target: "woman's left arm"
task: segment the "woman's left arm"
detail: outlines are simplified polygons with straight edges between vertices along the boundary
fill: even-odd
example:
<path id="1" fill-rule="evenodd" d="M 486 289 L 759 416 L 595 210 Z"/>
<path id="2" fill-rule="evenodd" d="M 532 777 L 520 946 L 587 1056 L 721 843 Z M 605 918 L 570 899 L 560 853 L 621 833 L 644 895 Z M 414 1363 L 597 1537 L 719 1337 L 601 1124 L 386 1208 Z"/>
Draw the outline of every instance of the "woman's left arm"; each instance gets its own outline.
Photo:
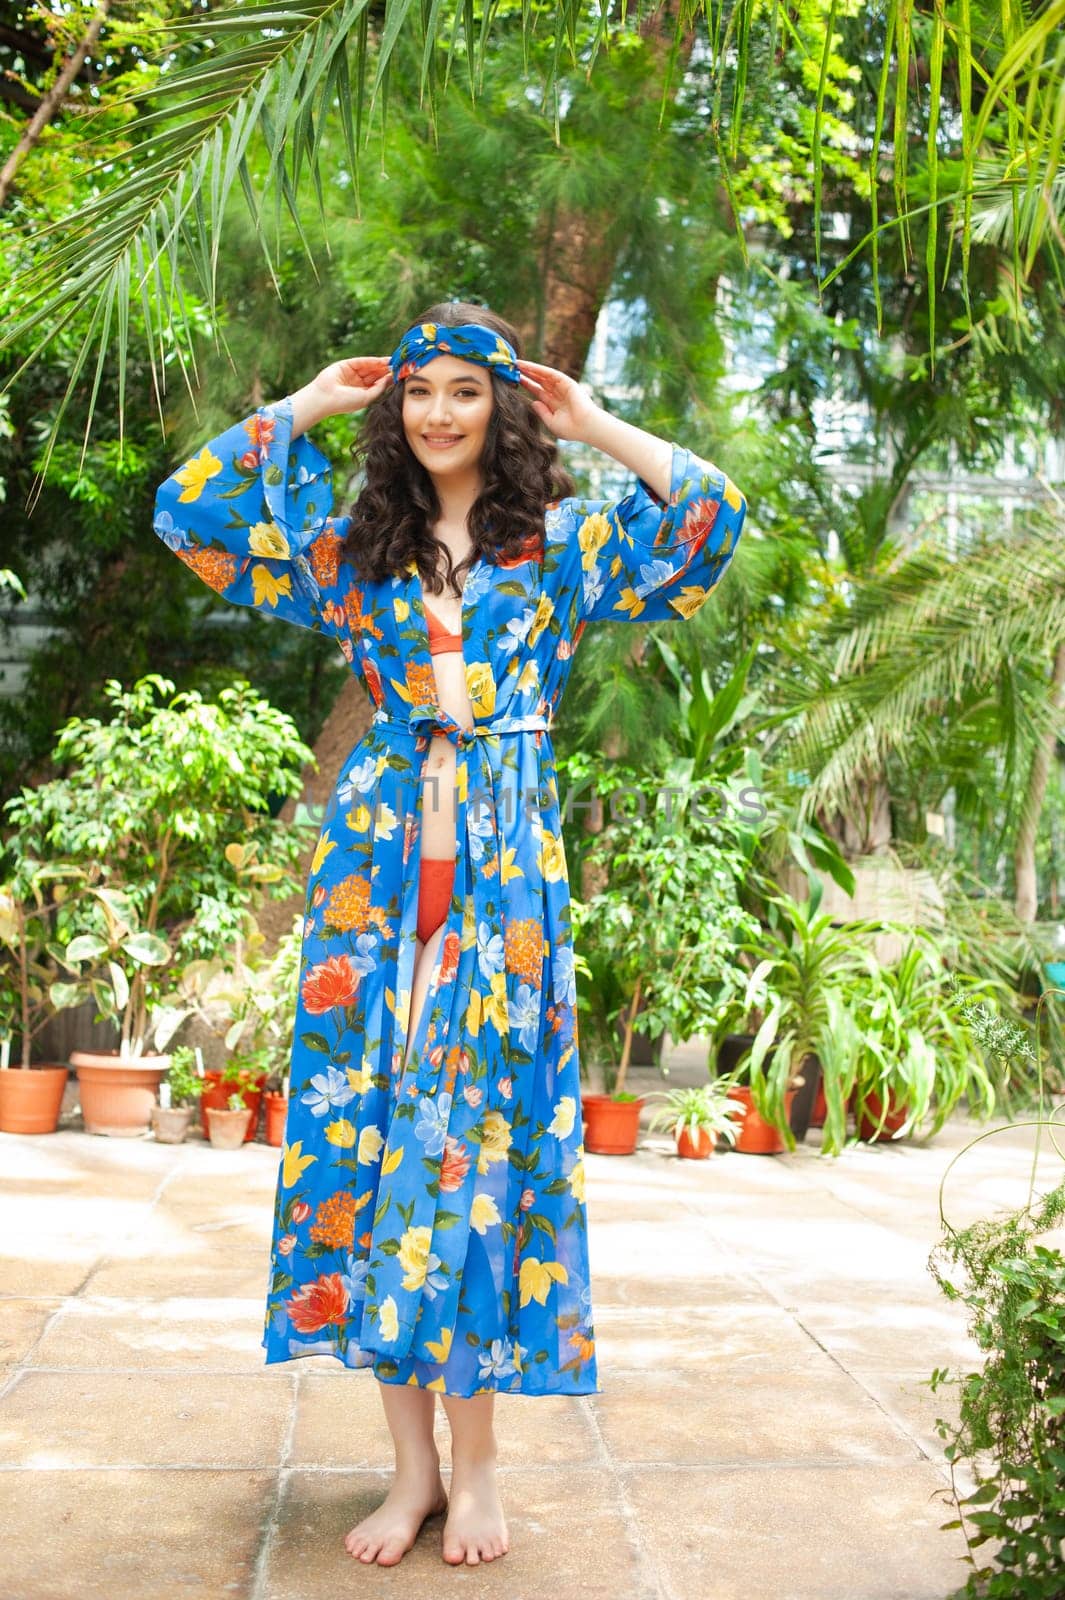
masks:
<path id="1" fill-rule="evenodd" d="M 602 410 L 576 383 L 560 372 L 523 361 L 518 364 L 534 389 L 534 409 L 556 434 L 602 450 L 637 474 L 636 486 L 622 498 L 602 502 L 576 498 L 566 502 L 576 521 L 583 582 L 582 619 L 649 622 L 691 617 L 705 603 L 732 559 L 746 518 L 746 500 L 734 483 L 715 465 L 675 442 L 666 441 Z"/>

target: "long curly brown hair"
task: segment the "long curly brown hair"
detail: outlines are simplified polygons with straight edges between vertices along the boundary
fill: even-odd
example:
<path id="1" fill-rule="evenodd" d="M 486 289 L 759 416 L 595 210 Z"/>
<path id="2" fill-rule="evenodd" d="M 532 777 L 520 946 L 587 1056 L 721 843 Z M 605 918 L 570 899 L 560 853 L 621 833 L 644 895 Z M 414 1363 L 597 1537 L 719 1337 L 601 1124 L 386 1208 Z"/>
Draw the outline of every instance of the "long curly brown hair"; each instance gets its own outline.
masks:
<path id="1" fill-rule="evenodd" d="M 414 455 L 406 438 L 402 417 L 404 383 L 390 385 L 368 409 L 351 453 L 357 465 L 365 464 L 365 483 L 353 505 L 342 552 L 362 581 L 382 581 L 415 561 L 425 589 L 437 595 L 448 586 L 459 596 L 467 571 L 479 557 L 517 559 L 530 547 L 542 543 L 544 510 L 551 501 L 576 492 L 575 482 L 559 461 L 556 441 L 533 409 L 529 391 L 490 372 L 494 401 L 480 461 L 484 487 L 470 510 L 467 524 L 474 547 L 470 556 L 455 567 L 449 549 L 429 532 L 442 512 L 432 477 Z M 467 322 L 480 322 L 508 339 L 519 357 L 523 356 L 516 330 L 509 322 L 481 305 L 452 301 L 429 306 L 408 325 L 430 322 L 452 327 Z"/>

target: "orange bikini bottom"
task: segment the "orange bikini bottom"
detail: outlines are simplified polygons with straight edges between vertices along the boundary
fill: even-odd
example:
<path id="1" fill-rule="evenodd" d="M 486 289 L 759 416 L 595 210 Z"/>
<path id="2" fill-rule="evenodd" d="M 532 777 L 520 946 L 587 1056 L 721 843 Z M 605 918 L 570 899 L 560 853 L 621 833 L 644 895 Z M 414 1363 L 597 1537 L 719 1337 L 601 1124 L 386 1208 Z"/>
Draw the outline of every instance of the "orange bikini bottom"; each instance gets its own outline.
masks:
<path id="1" fill-rule="evenodd" d="M 420 866 L 417 923 L 417 937 L 423 944 L 446 919 L 452 896 L 455 868 L 455 858 L 432 858 L 422 856 Z"/>

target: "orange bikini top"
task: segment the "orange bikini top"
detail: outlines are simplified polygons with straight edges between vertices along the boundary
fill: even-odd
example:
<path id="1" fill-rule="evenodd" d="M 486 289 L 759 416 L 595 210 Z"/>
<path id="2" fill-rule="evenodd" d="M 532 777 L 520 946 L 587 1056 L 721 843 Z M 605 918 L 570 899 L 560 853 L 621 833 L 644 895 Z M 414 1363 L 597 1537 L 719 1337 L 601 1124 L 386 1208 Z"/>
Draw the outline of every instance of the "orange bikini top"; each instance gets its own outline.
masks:
<path id="1" fill-rule="evenodd" d="M 461 632 L 451 633 L 429 607 L 422 602 L 428 625 L 429 649 L 431 654 L 455 651 L 461 652 L 463 648 L 463 640 Z"/>

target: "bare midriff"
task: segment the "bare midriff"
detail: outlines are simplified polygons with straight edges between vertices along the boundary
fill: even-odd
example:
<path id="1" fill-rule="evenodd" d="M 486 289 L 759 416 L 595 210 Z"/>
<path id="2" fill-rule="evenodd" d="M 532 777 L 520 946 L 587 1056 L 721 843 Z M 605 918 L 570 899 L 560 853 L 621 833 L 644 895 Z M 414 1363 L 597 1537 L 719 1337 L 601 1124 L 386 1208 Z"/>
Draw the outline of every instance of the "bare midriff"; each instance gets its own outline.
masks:
<path id="1" fill-rule="evenodd" d="M 422 817 L 421 854 L 423 858 L 454 859 L 457 840 L 456 769 L 458 753 L 455 744 L 444 735 L 433 735 L 430 740 L 422 781 Z M 464 728 L 473 729 L 474 717 L 467 690 L 464 655 L 460 649 L 439 650 L 431 656 L 438 704 Z M 423 609 L 428 598 L 428 607 L 446 629 L 456 634 L 461 634 L 461 600 L 451 592 L 445 591 L 438 595 L 423 596 Z"/>

